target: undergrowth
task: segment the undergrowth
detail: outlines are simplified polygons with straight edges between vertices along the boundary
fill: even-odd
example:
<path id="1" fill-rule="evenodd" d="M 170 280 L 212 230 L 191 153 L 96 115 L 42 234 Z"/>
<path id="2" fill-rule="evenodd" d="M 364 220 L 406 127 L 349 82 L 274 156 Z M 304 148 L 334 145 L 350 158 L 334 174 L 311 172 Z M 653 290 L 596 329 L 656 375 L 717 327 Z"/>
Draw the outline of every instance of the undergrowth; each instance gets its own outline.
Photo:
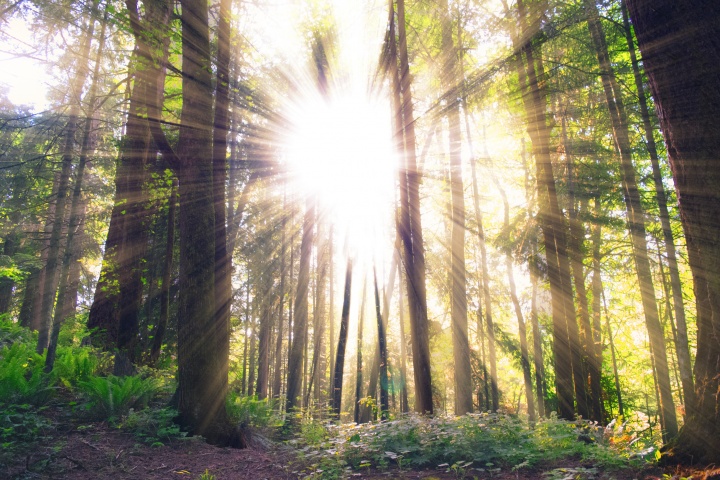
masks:
<path id="1" fill-rule="evenodd" d="M 326 425 L 327 439 L 319 443 L 315 442 L 317 434 L 306 440 L 301 429 L 297 443 L 304 444 L 301 453 L 309 466 L 307 472 L 313 478 L 339 478 L 343 473 L 371 469 L 437 469 L 455 473 L 460 477 L 472 472 L 492 474 L 501 470 L 537 469 L 546 468 L 564 460 L 575 460 L 604 471 L 627 468 L 638 468 L 643 462 L 637 444 L 618 442 L 613 427 L 606 429 L 587 422 L 570 422 L 553 418 L 543 420 L 531 425 L 516 416 L 500 414 L 481 413 L 455 417 L 439 417 L 429 418 L 416 415 L 408 415 L 392 421 L 360 425 Z"/>

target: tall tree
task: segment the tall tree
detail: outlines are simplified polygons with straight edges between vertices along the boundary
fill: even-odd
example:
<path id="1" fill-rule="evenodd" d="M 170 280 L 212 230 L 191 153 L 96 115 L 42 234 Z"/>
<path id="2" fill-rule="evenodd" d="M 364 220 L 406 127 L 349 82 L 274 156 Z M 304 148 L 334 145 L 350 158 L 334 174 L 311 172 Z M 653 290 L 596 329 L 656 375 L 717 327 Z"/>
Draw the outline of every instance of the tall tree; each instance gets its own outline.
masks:
<path id="1" fill-rule="evenodd" d="M 230 129 L 229 102 L 229 83 L 231 27 L 230 20 L 231 0 L 220 0 L 217 41 L 218 45 L 216 71 L 212 155 L 212 184 L 214 208 L 214 223 L 215 247 L 214 258 L 215 274 L 214 278 L 215 312 L 216 318 L 214 322 L 219 328 L 226 328 L 227 332 L 218 334 L 219 349 L 224 352 L 229 352 L 230 330 L 230 305 L 232 298 L 231 274 L 232 270 L 232 252 L 227 250 L 226 199 L 228 133 Z M 227 378 L 229 366 L 229 355 L 221 359 L 221 370 L 218 375 Z"/>
<path id="2" fill-rule="evenodd" d="M 610 114 L 615 146 L 620 156 L 622 185 L 633 252 L 633 256 L 639 283 L 644 315 L 652 352 L 652 359 L 656 369 L 659 393 L 663 439 L 671 438 L 677 435 L 678 429 L 669 373 L 664 335 L 660 322 L 648 254 L 644 214 L 632 159 L 631 146 L 628 130 L 628 121 L 620 88 L 611 65 L 604 32 L 600 20 L 596 4 L 590 0 L 585 0 L 588 25 L 600 67 L 602 81 L 607 104 Z"/>
<path id="3" fill-rule="evenodd" d="M 547 94 L 540 81 L 545 75 L 536 35 L 540 30 L 539 24 L 541 15 L 537 12 L 529 21 L 524 0 L 518 0 L 517 5 L 519 33 L 514 35 L 518 56 L 517 67 L 523 99 L 528 134 L 531 140 L 533 157 L 535 157 L 539 212 L 538 219 L 542 229 L 550 288 L 553 324 L 553 358 L 559 414 L 561 418 L 574 419 L 574 392 L 585 390 L 572 387 L 584 384 L 577 368 L 579 364 L 579 345 L 572 298 L 572 290 L 567 252 L 566 228 L 564 215 L 559 206 L 554 171 L 550 154 L 550 130 L 547 117 Z"/>
<path id="4" fill-rule="evenodd" d="M 331 407 L 334 415 L 339 418 L 341 410 L 343 380 L 345 355 L 349 325 L 349 319 L 352 283 L 352 259 L 348 258 L 346 269 L 343 298 L 343 302 L 339 335 L 336 353 L 335 365 L 331 388 Z"/>
<path id="5" fill-rule="evenodd" d="M 308 299 L 310 268 L 310 259 L 312 251 L 313 235 L 315 220 L 315 202 L 309 197 L 306 202 L 306 209 L 303 223 L 299 265 L 292 328 L 292 342 L 288 358 L 287 388 L 286 393 L 287 401 L 286 408 L 289 413 L 294 407 L 299 407 L 302 393 L 301 387 L 305 347 L 305 333 L 307 329 L 308 313 Z"/>
<path id="6" fill-rule="evenodd" d="M 681 218 L 688 248 L 688 257 L 693 276 L 697 315 L 697 351 L 695 365 L 695 401 L 686 406 L 686 422 L 669 452 L 676 459 L 720 463 L 720 397 L 716 394 L 720 388 L 720 286 L 720 225 L 717 221 L 720 215 L 720 171 L 717 167 L 717 153 L 720 149 L 720 134 L 714 126 L 720 112 L 720 45 L 716 35 L 708 35 L 720 22 L 720 5 L 711 0 L 692 0 L 680 3 L 667 0 L 629 0 L 628 6 L 663 132 L 678 197 Z"/>
<path id="7" fill-rule="evenodd" d="M 473 407 L 469 341 L 468 336 L 466 272 L 465 263 L 465 207 L 461 157 L 460 103 L 460 91 L 458 55 L 453 39 L 453 24 L 447 1 L 443 0 L 440 4 L 442 20 L 442 43 L 444 54 L 443 82 L 447 91 L 446 96 L 449 101 L 447 112 L 449 135 L 450 180 L 452 222 L 451 231 L 450 288 L 454 370 L 455 404 L 455 415 L 462 415 L 471 411 Z"/>
<path id="8" fill-rule="evenodd" d="M 692 376 L 692 364 L 688 344 L 687 326 L 681 282 L 673 233 L 670 221 L 667 194 L 664 187 L 657 145 L 655 141 L 653 123 L 651 119 L 645 88 L 637 57 L 632 30 L 630 25 L 626 6 L 624 0 L 621 3 L 624 30 L 629 50 L 642 121 L 647 151 L 650 158 L 657 203 L 658 207 L 670 276 L 674 312 L 677 325 L 677 336 L 675 344 L 677 354 L 683 393 L 686 402 L 693 403 L 694 387 Z"/>
<path id="9" fill-rule="evenodd" d="M 406 283 L 410 318 L 415 387 L 415 410 L 419 413 L 433 414 L 429 342 L 429 332 L 425 278 L 425 257 L 421 222 L 419 189 L 420 177 L 416 159 L 416 141 L 411 86 L 412 82 L 409 67 L 404 0 L 397 0 L 397 41 L 395 37 L 395 2 L 390 0 L 389 36 L 390 44 L 389 65 L 395 110 L 396 138 L 403 160 L 402 170 L 400 174 L 400 219 L 398 226 L 403 245 L 403 259 L 407 279 Z"/>
<path id="10" fill-rule="evenodd" d="M 61 248 L 61 238 L 75 148 L 75 138 L 80 118 L 82 91 L 89 72 L 90 50 L 92 40 L 94 36 L 95 19 L 98 11 L 99 0 L 94 0 L 87 15 L 86 35 L 82 41 L 81 50 L 70 87 L 70 110 L 64 133 L 61 163 L 52 231 L 50 236 L 41 307 L 41 322 L 38 339 L 37 348 L 38 353 L 42 352 L 48 347 L 53 321 L 53 307 L 55 303 L 58 271 Z"/>

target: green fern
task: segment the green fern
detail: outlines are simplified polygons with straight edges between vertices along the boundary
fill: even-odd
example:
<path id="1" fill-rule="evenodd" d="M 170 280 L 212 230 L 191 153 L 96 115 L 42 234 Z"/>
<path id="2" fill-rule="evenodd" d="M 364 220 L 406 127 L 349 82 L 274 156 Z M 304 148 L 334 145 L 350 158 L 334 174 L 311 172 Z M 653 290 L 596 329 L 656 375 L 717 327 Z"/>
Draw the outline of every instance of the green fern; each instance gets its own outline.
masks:
<path id="1" fill-rule="evenodd" d="M 90 376 L 86 381 L 78 382 L 78 387 L 87 397 L 90 401 L 90 412 L 99 418 L 115 418 L 127 414 L 130 409 L 143 409 L 159 389 L 159 383 L 156 379 L 150 378 L 145 379 L 135 376 L 118 377 L 112 375 L 105 377 Z"/>
<path id="2" fill-rule="evenodd" d="M 23 343 L 15 343 L 0 350 L 0 404 L 26 404 L 41 405 L 49 399 L 54 389 L 50 377 L 44 373 L 44 356 L 37 354 L 29 344 Z"/>

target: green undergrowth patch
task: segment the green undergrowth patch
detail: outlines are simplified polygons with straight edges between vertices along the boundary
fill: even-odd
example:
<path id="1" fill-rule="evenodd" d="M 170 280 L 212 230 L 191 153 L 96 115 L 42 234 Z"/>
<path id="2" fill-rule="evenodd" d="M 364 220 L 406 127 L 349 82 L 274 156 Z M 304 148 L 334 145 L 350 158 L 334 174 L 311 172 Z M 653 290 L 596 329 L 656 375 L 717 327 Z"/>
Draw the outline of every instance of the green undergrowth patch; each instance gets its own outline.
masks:
<path id="1" fill-rule="evenodd" d="M 536 471 L 551 471 L 553 466 L 569 461 L 576 462 L 581 469 L 607 471 L 641 467 L 644 461 L 636 443 L 618 441 L 613 426 L 606 429 L 587 422 L 570 422 L 553 418 L 542 420 L 532 425 L 523 419 L 510 415 L 483 413 L 454 417 L 437 417 L 429 418 L 416 415 L 407 415 L 392 421 L 360 425 L 350 424 L 325 426 L 327 436 L 324 441 L 313 443 L 304 440 L 302 434 L 295 441 L 308 467 L 306 472 L 310 477 L 325 478 L 338 478 L 347 473 L 368 470 L 436 469 L 454 473 L 460 478 L 481 474 L 489 475 L 502 471 L 529 469 Z"/>

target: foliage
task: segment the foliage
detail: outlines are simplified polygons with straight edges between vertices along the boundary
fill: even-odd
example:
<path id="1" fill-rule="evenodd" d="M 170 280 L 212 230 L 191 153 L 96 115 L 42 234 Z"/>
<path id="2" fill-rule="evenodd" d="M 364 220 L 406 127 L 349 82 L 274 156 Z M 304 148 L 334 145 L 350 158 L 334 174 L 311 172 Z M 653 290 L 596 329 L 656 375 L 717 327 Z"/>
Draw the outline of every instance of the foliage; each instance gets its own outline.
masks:
<path id="1" fill-rule="evenodd" d="M 10 320 L 9 314 L 2 314 L 0 317 L 0 349 L 4 347 L 18 342 L 29 343 L 33 342 L 33 335 L 29 330 Z"/>
<path id="2" fill-rule="evenodd" d="M 62 385 L 68 388 L 77 388 L 79 383 L 88 381 L 92 375 L 97 374 L 103 357 L 96 351 L 89 347 L 69 347 L 58 347 L 58 352 L 53 369 L 53 375 L 58 381 Z"/>
<path id="3" fill-rule="evenodd" d="M 260 400 L 256 397 L 241 396 L 235 392 L 230 392 L 226 400 L 227 411 L 233 424 L 239 424 L 245 426 L 252 426 L 261 428 L 281 425 L 281 419 L 276 415 L 277 407 L 277 402 L 271 399 Z"/>
<path id="4" fill-rule="evenodd" d="M 40 410 L 28 404 L 14 405 L 2 409 L 0 417 L 0 463 L 3 463 L 3 454 L 11 454 L 17 451 L 27 451 L 29 445 L 37 442 L 53 430 L 53 424 L 46 417 L 42 415 Z"/>
<path id="5" fill-rule="evenodd" d="M 153 378 L 142 378 L 138 376 L 132 376 L 118 377 L 110 375 L 106 377 L 92 376 L 86 380 L 78 383 L 78 387 L 88 399 L 91 414 L 99 418 L 115 418 L 127 414 L 130 409 L 141 409 L 146 407 L 150 399 L 155 395 L 159 388 L 159 382 Z"/>
<path id="6" fill-rule="evenodd" d="M 151 409 L 153 408 L 136 411 L 131 409 L 128 414 L 119 425 L 121 429 L 132 433 L 144 442 L 156 447 L 175 438 L 185 438 L 186 432 L 181 432 L 179 425 L 175 424 L 173 420 L 178 414 L 176 410 L 171 408 Z"/>
<path id="7" fill-rule="evenodd" d="M 25 404 L 42 405 L 47 401 L 52 393 L 53 389 L 49 376 L 44 373 L 44 356 L 37 354 L 29 343 L 21 343 L 17 342 L 0 350 L 0 404 Z"/>
<path id="8" fill-rule="evenodd" d="M 579 459 L 603 470 L 626 468 L 637 465 L 631 446 L 625 445 L 621 447 L 604 436 L 601 428 L 586 422 L 570 422 L 553 418 L 531 425 L 515 416 L 484 413 L 453 417 L 424 418 L 416 415 L 408 415 L 393 421 L 373 424 L 332 426 L 330 440 L 317 444 L 311 444 L 304 450 L 306 458 L 314 462 L 311 469 L 326 471 L 329 463 L 341 469 L 347 465 L 353 469 L 374 468 L 385 469 L 392 466 L 399 468 L 438 468 L 464 475 L 469 470 L 492 473 L 501 469 L 516 469 L 540 467 L 565 459 Z"/>

